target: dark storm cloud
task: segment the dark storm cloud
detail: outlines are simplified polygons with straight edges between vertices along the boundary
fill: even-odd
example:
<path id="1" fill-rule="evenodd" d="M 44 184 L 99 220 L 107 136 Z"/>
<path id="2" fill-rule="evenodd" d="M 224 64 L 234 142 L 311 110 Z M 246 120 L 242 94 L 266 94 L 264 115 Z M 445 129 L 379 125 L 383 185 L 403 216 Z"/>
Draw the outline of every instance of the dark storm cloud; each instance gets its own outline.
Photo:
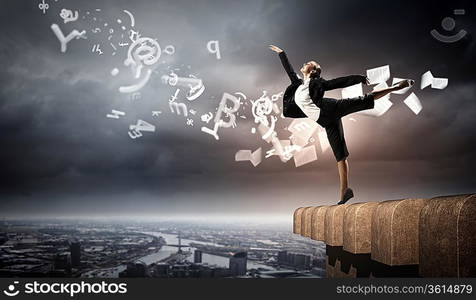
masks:
<path id="1" fill-rule="evenodd" d="M 43 15 L 34 1 L 7 1 L 1 3 L 0 62 L 4 68 L 0 75 L 0 136 L 2 143 L 0 162 L 2 169 L 0 188 L 0 210 L 6 214 L 124 214 L 237 213 L 288 212 L 300 205 L 335 202 L 338 181 L 334 158 L 329 151 L 321 155 L 318 161 L 295 170 L 292 160 L 284 165 L 275 158 L 265 160 L 256 169 L 247 163 L 234 163 L 234 153 L 240 149 L 269 148 L 257 136 L 250 133 L 252 119 L 241 120 L 237 129 L 220 129 L 220 142 L 201 132 L 199 114 L 215 110 L 223 92 L 241 91 L 254 100 L 265 90 L 274 93 L 282 90 L 289 83 L 276 56 L 267 49 L 268 44 L 277 44 L 286 50 L 296 69 L 307 59 L 316 59 L 322 64 L 325 78 L 365 72 L 367 68 L 390 64 L 392 75 L 417 79 L 430 68 L 435 76 L 449 77 L 449 86 L 443 90 L 413 88 L 423 103 L 423 110 L 417 117 L 403 104 L 404 96 L 392 95 L 394 106 L 386 115 L 376 119 L 357 116 L 358 123 L 344 121 L 351 155 L 351 182 L 358 194 L 357 200 L 376 200 L 474 191 L 473 160 L 476 150 L 474 135 L 476 111 L 474 75 L 474 42 L 471 36 L 455 45 L 441 44 L 428 35 L 455 8 L 465 8 L 468 14 L 457 18 L 457 28 L 474 29 L 474 9 L 469 2 L 438 4 L 433 2 L 333 1 L 105 1 L 101 2 L 71 1 L 51 2 L 47 14 Z M 107 48 L 107 36 L 97 37 L 88 33 L 88 40 L 72 40 L 65 54 L 59 52 L 59 43 L 49 27 L 53 23 L 58 23 L 65 33 L 77 27 L 92 28 L 91 22 L 79 19 L 77 23 L 63 24 L 57 13 L 62 7 L 93 12 L 96 7 L 103 10 L 95 15 L 112 24 L 117 18 L 128 19 L 121 9 L 128 9 L 134 13 L 136 26 L 143 35 L 157 37 L 161 45 L 174 44 L 177 51 L 167 62 L 188 76 L 187 69 L 204 80 L 207 89 L 202 97 L 190 104 L 198 111 L 194 127 L 185 126 L 185 119 L 168 113 L 167 99 L 175 90 L 160 83 L 160 75 L 168 71 L 162 67 L 142 91 L 142 99 L 133 102 L 116 92 L 118 86 L 131 80 L 128 71 L 122 64 L 124 54 L 97 56 L 90 51 L 93 44 L 100 43 Z M 134 141 L 127 136 L 127 126 L 135 122 L 139 117 L 157 125 L 157 131 Z M 207 52 L 205 46 L 208 40 L 219 40 L 222 57 L 219 61 Z M 120 120 L 105 119 L 105 114 L 112 109 L 127 111 L 126 117 Z M 288 137 L 284 128 L 291 120 L 280 122 L 280 139 Z M 164 111 L 158 120 L 149 118 L 151 109 Z M 109 73 L 114 66 L 120 69 L 120 76 L 112 77 Z M 341 97 L 336 90 L 330 96 Z"/>

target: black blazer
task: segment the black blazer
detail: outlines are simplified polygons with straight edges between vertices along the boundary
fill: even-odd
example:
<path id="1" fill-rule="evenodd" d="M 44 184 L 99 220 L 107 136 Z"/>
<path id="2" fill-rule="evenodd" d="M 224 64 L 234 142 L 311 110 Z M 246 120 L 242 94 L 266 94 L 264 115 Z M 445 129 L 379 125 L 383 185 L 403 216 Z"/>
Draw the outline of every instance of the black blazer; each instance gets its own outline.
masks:
<path id="1" fill-rule="evenodd" d="M 361 75 L 353 75 L 337 78 L 330 80 L 326 80 L 317 75 L 318 76 L 311 76 L 309 87 L 310 96 L 313 102 L 320 108 L 323 96 L 325 91 L 334 89 L 347 87 L 353 85 L 366 82 L 366 77 Z M 296 118 L 303 118 L 307 117 L 297 105 L 294 100 L 294 96 L 297 89 L 303 82 L 294 71 L 284 51 L 278 54 L 280 59 L 292 83 L 286 88 L 283 97 L 283 114 L 285 117 Z"/>

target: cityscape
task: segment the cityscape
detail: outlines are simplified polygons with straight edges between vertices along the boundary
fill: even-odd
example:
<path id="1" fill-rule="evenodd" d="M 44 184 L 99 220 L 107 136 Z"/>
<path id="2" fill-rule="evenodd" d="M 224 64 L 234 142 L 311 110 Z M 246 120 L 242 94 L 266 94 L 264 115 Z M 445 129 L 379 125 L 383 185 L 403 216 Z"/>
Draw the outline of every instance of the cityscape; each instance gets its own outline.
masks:
<path id="1" fill-rule="evenodd" d="M 252 224 L 222 224 L 218 223 L 157 221 L 153 222 L 124 221 L 58 220 L 3 220 L 0 225 L 0 277 L 61 277 L 84 278 L 112 278 L 141 277 L 174 278 L 192 277 L 197 278 L 277 278 L 290 277 L 294 278 L 309 277 L 318 278 L 325 277 L 326 251 L 325 244 L 293 234 L 291 226 Z"/>

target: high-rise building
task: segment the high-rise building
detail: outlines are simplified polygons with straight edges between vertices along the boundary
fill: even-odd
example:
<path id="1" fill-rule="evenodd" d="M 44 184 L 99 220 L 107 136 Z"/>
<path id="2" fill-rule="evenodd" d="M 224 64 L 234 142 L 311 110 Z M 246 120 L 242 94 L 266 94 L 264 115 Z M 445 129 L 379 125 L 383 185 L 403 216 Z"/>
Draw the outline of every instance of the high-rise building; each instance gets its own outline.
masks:
<path id="1" fill-rule="evenodd" d="M 237 276 L 246 275 L 247 265 L 247 252 L 238 252 L 233 255 L 229 260 L 229 267 L 231 275 L 232 276 Z"/>
<path id="2" fill-rule="evenodd" d="M 309 255 L 301 254 L 295 254 L 294 259 L 293 265 L 298 268 L 303 268 L 305 269 L 310 267 L 310 261 L 311 263 L 310 257 Z"/>
<path id="3" fill-rule="evenodd" d="M 197 249 L 194 252 L 194 263 L 201 263 L 202 261 L 202 251 Z"/>
<path id="4" fill-rule="evenodd" d="M 294 266 L 295 262 L 296 254 L 294 253 L 287 253 L 287 263 L 290 265 Z"/>
<path id="5" fill-rule="evenodd" d="M 287 251 L 285 250 L 281 251 L 278 252 L 277 260 L 278 264 L 283 265 L 283 264 L 287 264 Z"/>
<path id="6" fill-rule="evenodd" d="M 71 263 L 72 268 L 73 267 L 77 267 L 80 266 L 81 254 L 81 246 L 79 241 L 74 241 L 70 242 Z"/>

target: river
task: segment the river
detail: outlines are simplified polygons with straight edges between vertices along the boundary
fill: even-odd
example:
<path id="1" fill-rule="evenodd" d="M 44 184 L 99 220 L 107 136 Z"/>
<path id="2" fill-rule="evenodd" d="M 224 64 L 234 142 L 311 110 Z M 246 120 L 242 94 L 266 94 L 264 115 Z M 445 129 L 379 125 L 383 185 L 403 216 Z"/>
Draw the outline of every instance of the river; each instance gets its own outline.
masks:
<path id="1" fill-rule="evenodd" d="M 136 261 L 141 261 L 148 265 L 158 262 L 168 257 L 173 253 L 177 252 L 178 248 L 176 247 L 164 245 L 159 251 L 147 255 L 135 260 Z M 120 265 L 116 267 L 90 271 L 82 274 L 82 277 L 107 278 L 117 278 L 120 272 L 126 269 L 126 265 Z M 215 265 L 220 267 L 229 268 L 229 258 L 221 256 L 206 253 L 202 253 L 202 263 L 206 263 L 210 265 Z M 184 249 L 193 252 L 187 259 L 187 261 L 193 262 L 194 257 L 193 253 L 196 248 L 188 245 L 191 243 L 220 246 L 217 244 L 186 239 L 180 239 Z M 157 237 L 161 237 L 169 244 L 178 245 L 178 236 L 174 234 L 170 234 L 158 232 L 141 232 L 141 233 Z M 273 267 L 247 260 L 247 269 L 260 268 L 268 270 L 275 270 Z"/>
<path id="2" fill-rule="evenodd" d="M 144 263 L 149 264 L 156 262 L 169 256 L 173 253 L 177 252 L 178 248 L 165 245 L 157 252 L 138 259 Z M 229 264 L 229 258 L 227 257 L 220 256 L 206 253 L 202 253 L 202 263 L 206 263 L 210 265 L 216 265 L 216 266 L 228 268 Z M 192 252 L 192 255 L 187 258 L 187 261 L 193 262 L 194 257 L 193 253 L 196 248 L 188 245 L 192 243 L 208 245 L 212 245 L 219 246 L 216 244 L 207 242 L 184 239 L 181 239 L 181 243 L 184 247 L 184 249 Z M 167 244 L 171 244 L 178 245 L 178 237 L 177 235 L 158 232 L 142 232 L 142 233 L 158 237 L 160 236 L 165 239 Z M 274 268 L 269 266 L 258 263 L 248 260 L 247 263 L 247 269 L 257 268 L 261 268 L 269 270 L 274 270 Z"/>

